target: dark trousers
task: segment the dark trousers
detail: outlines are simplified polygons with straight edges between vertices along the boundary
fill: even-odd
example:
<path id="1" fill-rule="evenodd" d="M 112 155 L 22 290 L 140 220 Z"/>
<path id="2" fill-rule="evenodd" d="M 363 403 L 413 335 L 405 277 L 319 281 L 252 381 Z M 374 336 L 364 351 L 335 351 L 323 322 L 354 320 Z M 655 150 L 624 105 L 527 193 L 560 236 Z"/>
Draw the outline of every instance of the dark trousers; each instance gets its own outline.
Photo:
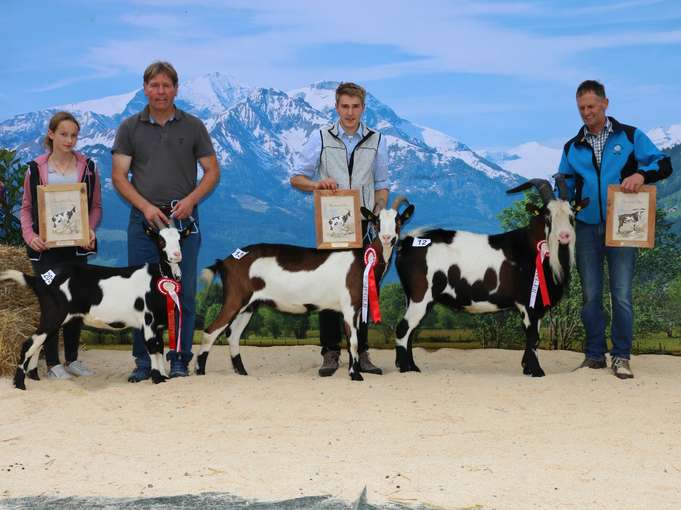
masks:
<path id="1" fill-rule="evenodd" d="M 192 359 L 192 347 L 195 319 L 195 298 L 197 283 L 198 254 L 201 242 L 201 234 L 198 230 L 180 241 L 182 260 L 180 264 L 181 276 L 181 285 L 180 300 L 182 308 L 181 355 L 174 351 L 168 351 L 166 356 L 174 362 L 178 356 L 185 365 Z M 144 215 L 139 211 L 132 207 L 128 228 L 128 265 L 139 265 L 151 262 L 158 262 L 159 258 L 158 246 L 144 232 Z M 151 363 L 142 331 L 136 328 L 133 332 L 133 353 L 137 366 L 150 367 Z M 198 226 L 198 210 L 194 209 L 193 215 Z M 176 320 L 180 319 L 176 314 Z"/>
<path id="2" fill-rule="evenodd" d="M 33 272 L 37 276 L 50 270 L 57 274 L 63 271 L 68 266 L 87 264 L 87 257 L 75 255 L 75 248 L 53 248 L 42 253 L 41 257 L 39 261 L 32 261 Z M 77 360 L 80 335 L 82 323 L 80 320 L 73 320 L 62 327 L 64 342 L 64 351 L 65 361 L 69 363 Z M 46 337 L 44 344 L 45 359 L 48 367 L 54 366 L 60 364 L 58 348 L 59 329 Z"/>
<path id="3" fill-rule="evenodd" d="M 322 348 L 321 350 L 322 356 L 328 351 L 340 351 L 341 333 L 345 331 L 343 317 L 340 312 L 329 310 L 324 310 L 319 312 L 320 340 Z M 361 322 L 358 331 L 358 353 L 366 352 L 368 349 L 368 323 Z M 364 238 L 364 246 L 370 244 L 366 236 L 368 224 L 364 219 L 362 222 L 362 231 Z"/>
<path id="4" fill-rule="evenodd" d="M 319 312 L 320 338 L 322 348 L 321 351 L 322 355 L 329 351 L 340 351 L 341 331 L 344 331 L 344 321 L 341 313 L 330 310 L 324 310 Z M 368 324 L 360 321 L 360 326 L 358 330 L 358 353 L 366 352 L 368 349 Z"/>

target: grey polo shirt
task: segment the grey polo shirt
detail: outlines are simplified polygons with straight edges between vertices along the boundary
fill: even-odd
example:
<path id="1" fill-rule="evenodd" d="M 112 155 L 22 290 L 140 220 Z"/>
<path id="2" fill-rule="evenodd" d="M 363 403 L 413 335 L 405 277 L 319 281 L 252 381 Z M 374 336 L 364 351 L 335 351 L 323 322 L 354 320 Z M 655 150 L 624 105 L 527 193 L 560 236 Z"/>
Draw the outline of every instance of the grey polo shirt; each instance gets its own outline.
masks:
<path id="1" fill-rule="evenodd" d="M 150 115 L 148 105 L 143 111 L 124 120 L 118 129 L 111 152 L 131 156 L 132 185 L 144 198 L 156 205 L 165 205 L 185 197 L 195 189 L 197 184 L 197 162 L 199 158 L 211 155 L 215 152 L 208 132 L 201 120 L 194 116 L 176 108 L 174 117 L 163 126 L 156 123 Z"/>

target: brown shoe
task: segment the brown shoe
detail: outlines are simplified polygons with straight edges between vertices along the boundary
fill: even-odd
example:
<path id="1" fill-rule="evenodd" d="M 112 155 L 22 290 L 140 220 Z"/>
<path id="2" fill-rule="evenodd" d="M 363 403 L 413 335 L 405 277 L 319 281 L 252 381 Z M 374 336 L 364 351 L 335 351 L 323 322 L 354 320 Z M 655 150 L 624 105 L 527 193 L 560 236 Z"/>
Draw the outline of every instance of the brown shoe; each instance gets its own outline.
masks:
<path id="1" fill-rule="evenodd" d="M 585 358 L 581 364 L 574 371 L 584 368 L 598 369 L 607 368 L 607 364 L 605 359 L 600 360 L 591 358 Z"/>
<path id="2" fill-rule="evenodd" d="M 359 354 L 359 358 L 360 372 L 369 373 L 378 375 L 382 375 L 382 369 L 374 365 L 370 360 L 368 350 Z"/>
<path id="3" fill-rule="evenodd" d="M 333 375 L 339 366 L 339 361 L 340 351 L 327 351 L 323 356 L 323 362 L 321 366 L 318 371 L 320 377 L 327 377 Z"/>
<path id="4" fill-rule="evenodd" d="M 617 357 L 613 357 L 611 366 L 615 376 L 621 379 L 626 379 L 633 378 L 634 375 L 630 368 L 629 361 L 628 359 Z"/>

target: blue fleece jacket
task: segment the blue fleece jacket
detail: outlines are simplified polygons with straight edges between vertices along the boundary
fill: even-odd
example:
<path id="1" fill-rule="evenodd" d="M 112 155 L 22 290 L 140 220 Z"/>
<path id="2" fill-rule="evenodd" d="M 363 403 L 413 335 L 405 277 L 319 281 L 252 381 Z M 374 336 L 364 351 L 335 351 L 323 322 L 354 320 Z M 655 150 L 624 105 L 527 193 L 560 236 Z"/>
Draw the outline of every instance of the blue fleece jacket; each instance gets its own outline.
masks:
<path id="1" fill-rule="evenodd" d="M 589 205 L 577 213 L 577 219 L 585 223 L 596 224 L 605 222 L 607 210 L 607 187 L 611 184 L 620 184 L 627 177 L 635 173 L 641 173 L 646 184 L 653 183 L 669 176 L 672 171 L 670 158 L 660 151 L 644 133 L 635 127 L 621 124 L 610 116 L 612 131 L 608 137 L 604 147 L 600 166 L 598 165 L 593 149 L 586 141 L 583 126 L 579 133 L 565 144 L 558 172 L 575 178 L 567 180 L 571 190 L 571 197 L 578 201 L 585 197 L 590 199 Z"/>

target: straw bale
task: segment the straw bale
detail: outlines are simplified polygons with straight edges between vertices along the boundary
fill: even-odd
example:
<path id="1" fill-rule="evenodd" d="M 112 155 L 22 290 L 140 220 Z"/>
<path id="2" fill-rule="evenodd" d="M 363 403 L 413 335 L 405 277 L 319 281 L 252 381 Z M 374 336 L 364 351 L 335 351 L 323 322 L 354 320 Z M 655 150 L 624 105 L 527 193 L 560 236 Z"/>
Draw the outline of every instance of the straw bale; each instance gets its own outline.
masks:
<path id="1" fill-rule="evenodd" d="M 11 375 L 15 370 L 21 346 L 26 337 L 35 331 L 39 317 L 39 308 L 37 299 L 31 290 L 15 283 L 7 282 L 0 282 L 0 376 Z M 30 262 L 23 247 L 0 245 L 0 272 L 10 268 L 32 274 Z"/>

